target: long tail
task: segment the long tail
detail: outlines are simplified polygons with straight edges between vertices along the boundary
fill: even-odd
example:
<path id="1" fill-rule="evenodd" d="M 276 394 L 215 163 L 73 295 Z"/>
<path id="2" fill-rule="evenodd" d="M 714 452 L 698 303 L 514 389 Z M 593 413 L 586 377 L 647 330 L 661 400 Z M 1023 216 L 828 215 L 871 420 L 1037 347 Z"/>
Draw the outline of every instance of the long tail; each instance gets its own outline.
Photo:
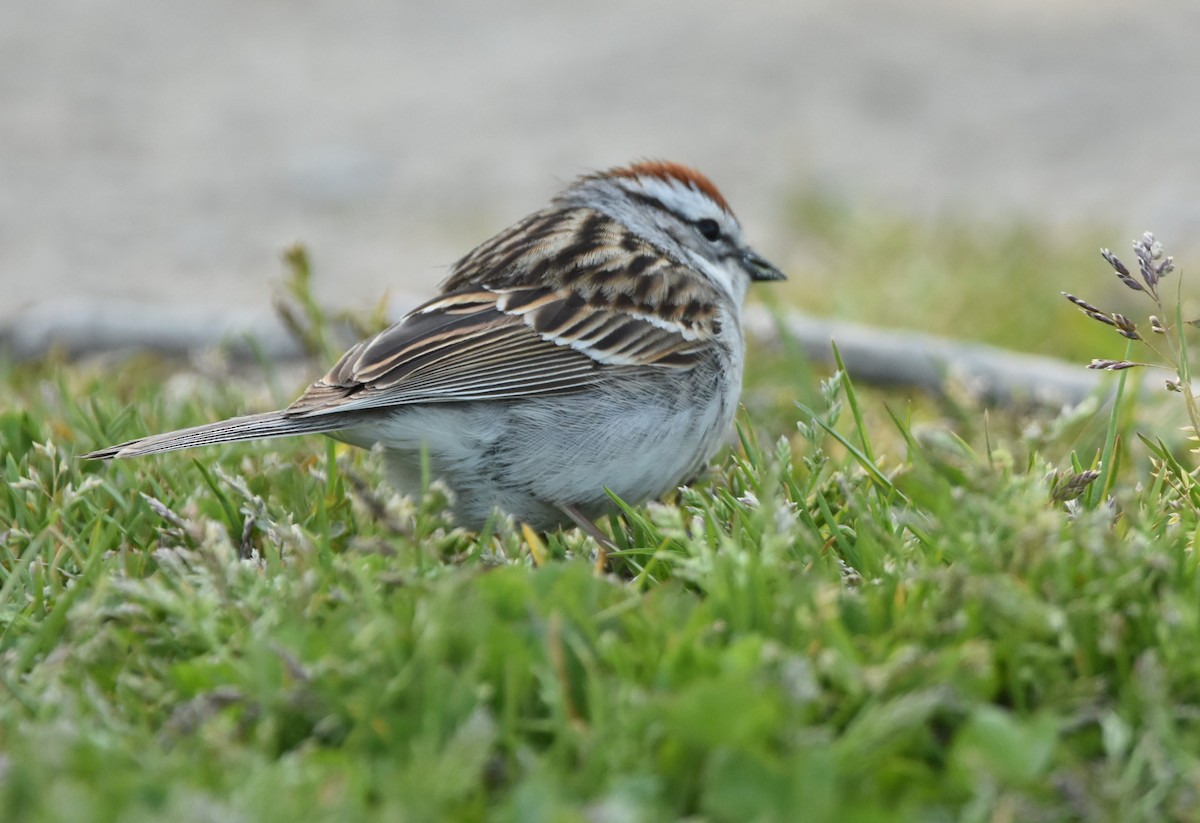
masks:
<path id="1" fill-rule="evenodd" d="M 135 457 L 193 447 L 248 440 L 327 432 L 345 428 L 352 423 L 352 416 L 333 414 L 309 416 L 286 416 L 282 410 L 233 418 L 218 422 L 132 440 L 83 455 L 83 459 L 102 459 Z"/>

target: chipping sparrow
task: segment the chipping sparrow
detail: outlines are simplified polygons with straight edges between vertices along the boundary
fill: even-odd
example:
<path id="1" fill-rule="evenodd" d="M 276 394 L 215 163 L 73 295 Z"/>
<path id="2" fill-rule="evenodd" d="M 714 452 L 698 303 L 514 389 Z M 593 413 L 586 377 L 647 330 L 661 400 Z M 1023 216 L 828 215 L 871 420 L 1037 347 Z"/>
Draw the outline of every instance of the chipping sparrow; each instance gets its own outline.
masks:
<path id="1" fill-rule="evenodd" d="M 738 403 L 745 350 L 741 321 L 743 299 L 750 281 L 782 280 L 784 275 L 749 248 L 725 199 L 707 178 L 690 168 L 667 162 L 643 162 L 579 178 L 544 207 L 477 247 L 454 265 L 438 296 L 379 334 L 356 345 L 287 408 L 148 437 L 90 453 L 89 458 L 131 457 L 209 444 L 319 432 L 365 448 L 381 443 L 394 481 L 402 492 L 418 491 L 422 450 L 426 449 L 433 472 L 453 489 L 457 521 L 478 530 L 496 507 L 543 532 L 598 516 L 613 508 L 606 488 L 631 504 L 660 496 L 696 474 L 724 441 Z"/>

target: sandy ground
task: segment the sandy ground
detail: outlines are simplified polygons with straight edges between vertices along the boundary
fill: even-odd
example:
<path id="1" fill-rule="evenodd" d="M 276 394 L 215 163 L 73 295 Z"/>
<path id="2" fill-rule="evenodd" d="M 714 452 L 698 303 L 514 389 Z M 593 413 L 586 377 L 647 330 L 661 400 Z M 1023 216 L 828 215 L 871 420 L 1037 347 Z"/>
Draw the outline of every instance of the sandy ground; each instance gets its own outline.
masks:
<path id="1" fill-rule="evenodd" d="M 0 7 L 0 320 L 50 300 L 134 300 L 146 305 L 264 308 L 280 272 L 279 249 L 298 238 L 313 250 L 323 298 L 340 305 L 370 305 L 385 292 L 427 293 L 452 261 L 476 242 L 542 203 L 566 178 L 647 155 L 688 161 L 709 173 L 734 203 L 757 246 L 783 263 L 800 258 L 783 215 L 788 198 L 806 189 L 828 192 L 865 209 L 1037 219 L 1060 227 L 1102 221 L 1129 235 L 1153 227 L 1177 255 L 1200 246 L 1200 3 L 1090 0 L 784 0 L 567 3 L 536 0 L 503 3 L 277 0 L 5 0 Z"/>

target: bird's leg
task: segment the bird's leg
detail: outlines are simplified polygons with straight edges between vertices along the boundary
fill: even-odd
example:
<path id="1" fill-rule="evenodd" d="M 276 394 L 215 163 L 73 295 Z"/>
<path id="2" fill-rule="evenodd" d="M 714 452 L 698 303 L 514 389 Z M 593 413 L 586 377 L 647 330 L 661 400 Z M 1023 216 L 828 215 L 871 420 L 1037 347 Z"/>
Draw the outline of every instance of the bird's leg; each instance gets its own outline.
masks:
<path id="1" fill-rule="evenodd" d="M 598 575 L 606 570 L 608 553 L 610 550 L 615 551 L 618 547 L 592 521 L 571 504 L 558 504 L 558 506 L 575 524 L 579 528 L 595 540 L 598 546 L 598 550 L 594 569 Z"/>

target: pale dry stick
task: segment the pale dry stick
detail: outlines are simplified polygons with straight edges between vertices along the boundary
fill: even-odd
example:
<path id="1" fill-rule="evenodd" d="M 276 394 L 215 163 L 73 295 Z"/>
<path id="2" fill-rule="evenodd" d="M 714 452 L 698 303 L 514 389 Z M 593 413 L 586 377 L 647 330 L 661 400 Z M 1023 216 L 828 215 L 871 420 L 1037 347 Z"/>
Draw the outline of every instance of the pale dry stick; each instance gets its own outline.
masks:
<path id="1" fill-rule="evenodd" d="M 966 383 L 987 401 L 999 405 L 1022 403 L 1050 406 L 1080 403 L 1101 386 L 1100 376 L 1083 371 L 1074 363 L 921 333 L 878 328 L 842 321 L 812 317 L 791 310 L 775 314 L 760 306 L 749 306 L 744 314 L 747 333 L 763 345 L 779 346 L 781 329 L 815 362 L 832 363 L 831 340 L 837 342 L 852 378 L 867 385 L 902 386 L 933 392 L 943 391 L 949 379 Z M 250 341 L 271 360 L 299 362 L 305 354 L 273 312 L 224 313 L 220 324 L 212 322 L 220 312 L 182 307 L 152 313 L 138 303 L 108 302 L 99 305 L 67 300 L 59 304 L 47 304 L 12 320 L 7 328 L 0 328 L 0 353 L 18 360 L 33 360 L 55 349 L 74 356 L 143 352 L 179 357 L 228 345 L 246 345 Z M 398 316 L 421 302 L 415 296 L 393 300 L 393 314 Z"/>
<path id="2" fill-rule="evenodd" d="M 1003 406 L 1025 404 L 1055 408 L 1079 403 L 1095 393 L 1103 383 L 1100 376 L 1081 369 L 1075 363 L 917 332 L 877 328 L 849 322 L 813 317 L 792 311 L 775 314 L 757 305 L 747 308 L 745 320 L 748 335 L 767 345 L 780 345 L 780 334 L 786 334 L 815 362 L 833 364 L 831 341 L 836 342 L 850 377 L 861 384 L 907 387 L 941 394 L 951 382 L 965 386 L 987 403 Z"/>

